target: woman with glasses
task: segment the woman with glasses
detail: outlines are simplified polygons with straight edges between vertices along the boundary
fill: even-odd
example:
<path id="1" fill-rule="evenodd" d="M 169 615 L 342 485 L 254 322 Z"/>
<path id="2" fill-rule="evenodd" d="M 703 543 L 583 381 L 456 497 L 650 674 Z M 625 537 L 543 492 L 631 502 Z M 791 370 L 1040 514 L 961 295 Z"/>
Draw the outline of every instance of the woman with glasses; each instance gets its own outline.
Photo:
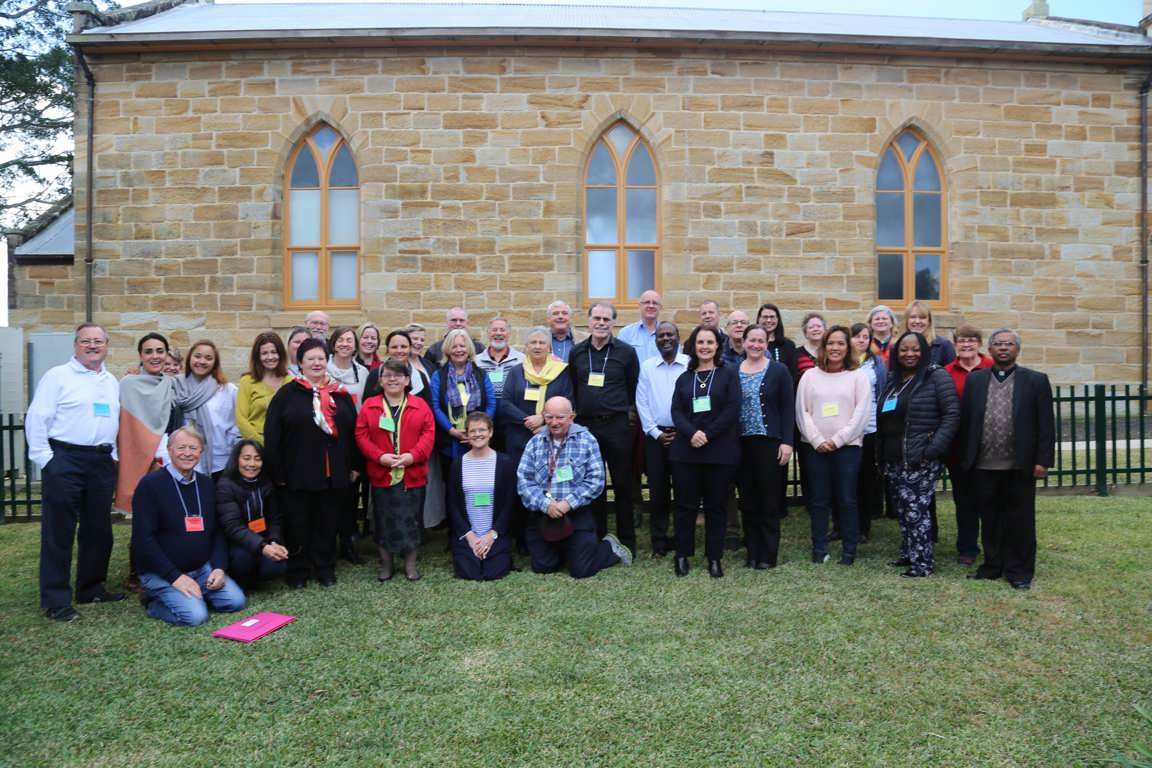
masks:
<path id="1" fill-rule="evenodd" d="M 494 429 L 492 420 L 483 412 L 473 412 L 468 415 L 465 426 L 470 449 L 454 464 L 448 486 L 447 502 L 452 525 L 451 549 L 456 577 L 463 579 L 484 581 L 502 579 L 512 568 L 512 559 L 509 526 L 518 497 L 516 490 L 516 462 L 506 454 L 497 452 L 489 446 Z"/>

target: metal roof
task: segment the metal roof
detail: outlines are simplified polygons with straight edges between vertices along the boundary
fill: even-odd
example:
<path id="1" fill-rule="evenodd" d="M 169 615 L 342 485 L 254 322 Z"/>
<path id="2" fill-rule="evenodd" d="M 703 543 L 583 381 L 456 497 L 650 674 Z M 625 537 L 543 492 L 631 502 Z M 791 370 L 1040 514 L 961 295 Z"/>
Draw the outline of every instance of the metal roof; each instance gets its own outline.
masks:
<path id="1" fill-rule="evenodd" d="M 1086 52 L 1152 52 L 1152 41 L 1142 34 L 1088 25 L 928 18 L 735 9 L 573 4 L 454 2 L 368 3 L 279 3 L 237 4 L 189 3 L 146 17 L 107 26 L 90 28 L 72 38 L 77 43 L 159 43 L 198 39 L 207 42 L 252 39 L 321 37 L 327 40 L 343 37 L 481 37 L 496 36 L 691 39 L 763 39 L 851 41 L 875 45 L 907 44 L 927 41 L 942 45 L 961 44 L 978 47 L 1067 48 Z"/>
<path id="2" fill-rule="evenodd" d="M 46 216 L 52 217 L 42 228 L 26 241 L 14 249 L 14 256 L 19 260 L 37 260 L 67 258 L 75 257 L 75 209 L 70 205 L 60 214 L 49 212 Z"/>

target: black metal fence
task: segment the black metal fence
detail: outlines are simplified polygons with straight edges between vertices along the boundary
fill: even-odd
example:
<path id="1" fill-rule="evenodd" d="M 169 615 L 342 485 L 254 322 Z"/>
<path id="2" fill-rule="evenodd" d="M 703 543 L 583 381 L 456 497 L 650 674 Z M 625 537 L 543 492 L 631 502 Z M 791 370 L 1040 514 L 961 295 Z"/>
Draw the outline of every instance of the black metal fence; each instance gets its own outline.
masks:
<path id="1" fill-rule="evenodd" d="M 1098 385 L 1056 386 L 1054 397 L 1057 442 L 1056 463 L 1042 487 L 1068 489 L 1105 496 L 1116 486 L 1145 485 L 1152 481 L 1152 436 L 1150 432 L 1149 397 L 1138 385 Z M 0 523 L 38 519 L 40 502 L 40 483 L 33 480 L 32 466 L 23 447 L 23 414 L 0 415 L 0 468 L 4 469 Z M 789 471 L 789 490 L 792 497 L 801 496 L 798 468 L 794 460 Z"/>

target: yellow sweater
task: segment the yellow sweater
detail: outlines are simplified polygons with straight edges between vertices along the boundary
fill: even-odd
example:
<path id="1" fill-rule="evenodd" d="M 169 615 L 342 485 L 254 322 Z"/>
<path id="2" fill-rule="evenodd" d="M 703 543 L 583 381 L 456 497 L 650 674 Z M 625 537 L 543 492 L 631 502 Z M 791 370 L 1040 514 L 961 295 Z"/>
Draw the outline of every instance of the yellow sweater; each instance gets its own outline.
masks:
<path id="1" fill-rule="evenodd" d="M 249 374 L 244 374 L 240 380 L 235 411 L 237 425 L 243 438 L 256 440 L 263 445 L 265 417 L 269 403 L 275 393 L 260 381 L 253 380 Z M 282 385 L 291 381 L 294 377 L 287 374 L 282 381 Z"/>

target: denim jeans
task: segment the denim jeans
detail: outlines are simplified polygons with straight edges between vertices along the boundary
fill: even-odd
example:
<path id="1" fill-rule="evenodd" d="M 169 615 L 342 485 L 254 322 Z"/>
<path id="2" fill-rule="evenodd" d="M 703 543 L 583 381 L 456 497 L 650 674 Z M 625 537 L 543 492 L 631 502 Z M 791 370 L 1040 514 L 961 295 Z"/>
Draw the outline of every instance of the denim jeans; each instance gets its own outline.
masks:
<path id="1" fill-rule="evenodd" d="M 198 626 L 207 620 L 209 606 L 220 612 L 233 612 L 241 610 L 247 605 L 244 592 L 231 578 L 226 576 L 224 585 L 219 590 L 209 591 L 205 585 L 212 570 L 211 563 L 206 563 L 199 568 L 186 574 L 198 584 L 203 595 L 203 599 L 190 598 L 178 590 L 173 585 L 154 573 L 140 573 L 140 584 L 150 599 L 147 611 L 149 616 L 177 626 Z"/>
<path id="2" fill-rule="evenodd" d="M 822 557 L 827 554 L 827 535 L 830 516 L 835 508 L 842 538 L 842 556 L 850 559 L 855 558 L 858 540 L 857 484 L 862 451 L 859 446 L 845 446 L 829 453 L 821 453 L 806 442 L 801 442 L 801 448 L 808 474 L 807 491 L 813 556 Z"/>

